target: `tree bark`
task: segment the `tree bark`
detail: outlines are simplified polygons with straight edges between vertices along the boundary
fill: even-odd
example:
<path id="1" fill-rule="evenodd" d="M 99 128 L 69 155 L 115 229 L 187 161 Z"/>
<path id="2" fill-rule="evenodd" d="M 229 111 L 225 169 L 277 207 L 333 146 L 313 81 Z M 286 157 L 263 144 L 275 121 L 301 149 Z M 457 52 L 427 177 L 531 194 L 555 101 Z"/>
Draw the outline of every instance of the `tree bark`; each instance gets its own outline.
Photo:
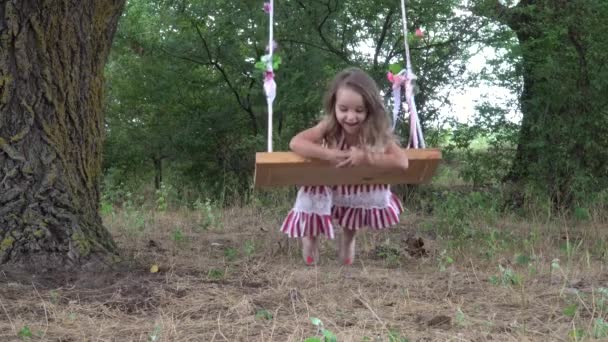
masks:
<path id="1" fill-rule="evenodd" d="M 101 153 L 104 130 L 102 107 L 104 67 L 125 0 L 76 0 L 18 1 L 0 0 L 0 263 L 28 264 L 37 267 L 73 266 L 107 261 L 116 255 L 116 247 L 109 232 L 103 227 L 98 211 L 100 199 L 99 182 L 101 175 Z"/>

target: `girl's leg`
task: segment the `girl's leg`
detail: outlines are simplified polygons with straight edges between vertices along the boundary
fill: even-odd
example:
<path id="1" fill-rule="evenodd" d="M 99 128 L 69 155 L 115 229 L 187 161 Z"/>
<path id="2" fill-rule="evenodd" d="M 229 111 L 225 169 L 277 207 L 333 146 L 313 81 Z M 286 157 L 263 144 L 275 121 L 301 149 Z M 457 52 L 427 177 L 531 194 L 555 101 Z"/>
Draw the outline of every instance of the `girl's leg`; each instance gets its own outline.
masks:
<path id="1" fill-rule="evenodd" d="M 311 265 L 315 264 L 318 260 L 319 255 L 318 246 L 318 236 L 306 236 L 302 238 L 303 256 L 304 260 L 307 265 Z"/>
<path id="2" fill-rule="evenodd" d="M 341 258 L 344 265 L 350 265 L 353 263 L 355 255 L 355 241 L 356 229 L 351 229 L 343 228 L 343 232 L 342 237 L 340 249 L 341 253 Z"/>

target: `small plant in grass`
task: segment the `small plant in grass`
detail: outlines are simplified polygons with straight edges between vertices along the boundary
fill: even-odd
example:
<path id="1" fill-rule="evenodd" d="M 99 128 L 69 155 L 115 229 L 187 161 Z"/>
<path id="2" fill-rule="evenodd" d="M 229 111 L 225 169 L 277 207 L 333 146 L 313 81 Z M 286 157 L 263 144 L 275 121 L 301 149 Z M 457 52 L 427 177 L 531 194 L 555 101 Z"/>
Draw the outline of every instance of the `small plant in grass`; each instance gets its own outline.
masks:
<path id="1" fill-rule="evenodd" d="M 50 301 L 52 304 L 56 304 L 58 303 L 59 295 L 57 291 L 55 290 L 51 290 L 49 294 L 50 296 Z"/>
<path id="2" fill-rule="evenodd" d="M 467 317 L 461 309 L 462 308 L 458 308 L 455 314 L 455 320 L 456 324 L 462 327 L 464 327 L 468 325 Z"/>
<path id="3" fill-rule="evenodd" d="M 565 273 L 562 269 L 560 265 L 560 259 L 556 258 L 552 260 L 551 265 L 551 281 L 555 283 L 560 281 L 561 280 L 566 281 L 567 277 Z"/>
<path id="4" fill-rule="evenodd" d="M 248 239 L 245 243 L 243 248 L 245 256 L 247 257 L 251 257 L 255 251 L 255 246 L 253 241 L 249 240 Z"/>
<path id="5" fill-rule="evenodd" d="M 515 257 L 515 263 L 518 265 L 523 266 L 527 266 L 531 263 L 532 259 L 528 255 L 524 254 L 517 254 Z"/>
<path id="6" fill-rule="evenodd" d="M 607 322 L 602 318 L 596 318 L 594 321 L 592 331 L 592 336 L 597 339 L 601 338 L 605 338 L 608 337 L 608 322 Z"/>
<path id="7" fill-rule="evenodd" d="M 562 312 L 565 316 L 572 318 L 575 316 L 578 309 L 578 305 L 576 303 L 572 303 L 564 308 Z"/>
<path id="8" fill-rule="evenodd" d="M 337 338 L 333 332 L 324 328 L 323 323 L 319 318 L 314 317 L 310 318 L 312 324 L 317 327 L 317 335 L 321 336 L 310 337 L 304 340 L 304 342 L 337 342 Z"/>
<path id="9" fill-rule="evenodd" d="M 579 221 L 587 221 L 591 219 L 591 216 L 589 210 L 586 208 L 580 207 L 576 207 L 574 210 L 574 218 Z"/>
<path id="10" fill-rule="evenodd" d="M 533 256 L 531 257 L 525 254 L 516 254 L 514 260 L 515 258 L 515 264 L 521 266 L 527 267 L 528 269 L 528 274 L 531 276 L 536 275 L 537 271 L 535 264 L 532 262 L 536 260 L 537 259 Z"/>
<path id="11" fill-rule="evenodd" d="M 585 332 L 583 329 L 579 328 L 573 328 L 568 334 L 568 338 L 569 336 L 570 340 L 577 341 L 583 340 L 585 336 Z"/>
<path id="12" fill-rule="evenodd" d="M 453 264 L 454 261 L 452 257 L 451 257 L 447 254 L 447 250 L 444 249 L 439 255 L 437 259 L 438 259 L 439 268 L 441 272 L 445 272 L 449 266 Z"/>
<path id="13" fill-rule="evenodd" d="M 124 217 L 125 227 L 128 235 L 132 236 L 136 236 L 140 234 L 144 231 L 145 227 L 145 219 L 144 215 L 141 211 L 136 209 L 130 205 L 125 205 L 125 209 L 122 212 L 122 216 Z"/>
<path id="14" fill-rule="evenodd" d="M 391 330 L 389 332 L 389 342 L 409 342 L 409 339 L 400 335 L 397 331 Z"/>
<path id="15" fill-rule="evenodd" d="M 195 201 L 194 205 L 194 209 L 198 211 L 200 219 L 199 220 L 199 225 L 200 229 L 205 230 L 210 228 L 219 227 L 221 222 L 220 217 L 218 214 L 219 210 L 215 207 L 209 198 L 202 200 L 200 198 Z"/>
<path id="16" fill-rule="evenodd" d="M 183 233 L 180 228 L 175 228 L 171 234 L 171 238 L 174 242 L 179 243 L 185 240 L 185 237 Z"/>
<path id="17" fill-rule="evenodd" d="M 604 342 L 608 336 L 608 323 L 602 318 L 595 318 L 593 321 L 590 332 L 580 328 L 575 328 L 571 330 L 568 334 L 569 338 L 574 341 L 579 341 L 585 339 L 589 337 L 593 339 L 598 339 Z"/>
<path id="18" fill-rule="evenodd" d="M 376 247 L 375 254 L 379 259 L 384 259 L 387 264 L 387 266 L 392 267 L 398 267 L 400 264 L 399 257 L 400 259 L 400 251 L 396 248 L 387 244 L 385 245 L 381 245 Z"/>
<path id="19" fill-rule="evenodd" d="M 18 333 L 18 337 L 19 337 L 23 340 L 28 340 L 32 338 L 33 336 L 33 334 L 29 326 L 26 325 L 22 327 Z"/>
<path id="20" fill-rule="evenodd" d="M 598 310 L 602 313 L 608 313 L 608 288 L 607 288 L 602 287 L 597 290 L 596 303 L 597 310 Z"/>
<path id="21" fill-rule="evenodd" d="M 565 242 L 560 245 L 560 248 L 563 252 L 568 258 L 572 258 L 580 248 L 582 246 L 583 240 L 579 240 L 578 243 L 576 243 L 568 238 L 567 238 Z"/>
<path id="22" fill-rule="evenodd" d="M 208 273 L 208 277 L 213 280 L 219 280 L 225 277 L 225 271 L 220 269 L 210 269 Z"/>
<path id="23" fill-rule="evenodd" d="M 227 261 L 233 261 L 237 259 L 238 253 L 237 249 L 233 248 L 234 247 L 231 247 L 224 249 L 224 255 Z"/>
<path id="24" fill-rule="evenodd" d="M 261 309 L 257 311 L 255 317 L 259 319 L 270 320 L 272 320 L 274 315 L 265 309 Z"/>
<path id="25" fill-rule="evenodd" d="M 166 210 L 168 206 L 168 197 L 169 187 L 162 183 L 160 187 L 160 189 L 156 190 L 156 209 L 162 212 L 166 211 Z"/>
<path id="26" fill-rule="evenodd" d="M 102 200 L 101 205 L 101 214 L 104 216 L 110 216 L 114 217 L 114 209 L 112 204 L 111 203 L 104 200 Z"/>
<path id="27" fill-rule="evenodd" d="M 388 256 L 386 260 L 386 266 L 390 268 L 395 268 L 400 266 L 401 264 L 399 257 L 399 255 L 393 254 L 392 254 Z"/>
<path id="28" fill-rule="evenodd" d="M 499 265 L 499 270 L 500 274 L 491 276 L 489 280 L 493 285 L 511 286 L 512 285 L 522 285 L 522 280 L 521 276 L 516 273 L 512 268 L 508 267 L 504 267 L 501 265 Z"/>
<path id="29" fill-rule="evenodd" d="M 154 328 L 153 332 L 148 336 L 148 341 L 151 342 L 155 342 L 160 341 L 161 333 L 161 327 L 157 325 Z"/>

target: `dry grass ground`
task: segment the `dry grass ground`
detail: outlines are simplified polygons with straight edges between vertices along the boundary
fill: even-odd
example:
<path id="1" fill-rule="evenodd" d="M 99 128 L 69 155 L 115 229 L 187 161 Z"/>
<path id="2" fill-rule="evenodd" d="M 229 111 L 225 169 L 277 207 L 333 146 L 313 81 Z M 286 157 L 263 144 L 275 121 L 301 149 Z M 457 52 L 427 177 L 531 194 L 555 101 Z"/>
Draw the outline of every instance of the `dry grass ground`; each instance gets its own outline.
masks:
<path id="1" fill-rule="evenodd" d="M 385 233 L 364 233 L 359 236 L 357 260 L 351 268 L 338 265 L 333 241 L 323 241 L 321 263 L 315 267 L 305 266 L 300 257 L 297 241 L 289 241 L 277 231 L 281 217 L 258 208 L 227 209 L 211 223 L 200 211 L 144 212 L 132 210 L 106 213 L 104 219 L 119 245 L 128 267 L 121 270 L 74 274 L 50 274 L 34 277 L 5 270 L 0 272 L 0 341 L 302 341 L 321 334 L 311 321 L 314 316 L 341 341 L 545 341 L 608 340 L 608 279 L 605 244 L 606 230 L 600 223 L 589 222 L 572 227 L 567 223 L 527 223 L 509 219 L 494 220 L 491 224 L 480 222 L 475 226 L 488 232 L 482 237 L 461 238 L 457 241 L 445 239 L 433 229 L 433 217 L 405 215 L 402 225 Z M 159 272 L 150 272 L 152 265 L 158 265 Z"/>

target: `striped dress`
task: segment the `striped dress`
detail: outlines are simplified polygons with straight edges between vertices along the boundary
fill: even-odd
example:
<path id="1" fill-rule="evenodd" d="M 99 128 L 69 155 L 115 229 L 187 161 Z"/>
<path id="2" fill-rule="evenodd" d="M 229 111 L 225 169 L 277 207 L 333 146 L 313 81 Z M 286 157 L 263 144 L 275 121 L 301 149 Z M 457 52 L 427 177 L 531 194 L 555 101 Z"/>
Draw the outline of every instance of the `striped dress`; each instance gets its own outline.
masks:
<path id="1" fill-rule="evenodd" d="M 322 234 L 331 239 L 335 238 L 332 219 L 343 228 L 354 230 L 366 227 L 376 230 L 384 229 L 397 224 L 403 208 L 399 199 L 390 190 L 389 185 L 336 185 L 334 186 L 304 186 L 299 188 L 295 204 L 284 220 L 281 228 L 282 232 L 293 238 L 298 238 L 306 236 L 317 236 Z M 346 145 L 342 143 L 341 149 L 349 149 Z"/>

